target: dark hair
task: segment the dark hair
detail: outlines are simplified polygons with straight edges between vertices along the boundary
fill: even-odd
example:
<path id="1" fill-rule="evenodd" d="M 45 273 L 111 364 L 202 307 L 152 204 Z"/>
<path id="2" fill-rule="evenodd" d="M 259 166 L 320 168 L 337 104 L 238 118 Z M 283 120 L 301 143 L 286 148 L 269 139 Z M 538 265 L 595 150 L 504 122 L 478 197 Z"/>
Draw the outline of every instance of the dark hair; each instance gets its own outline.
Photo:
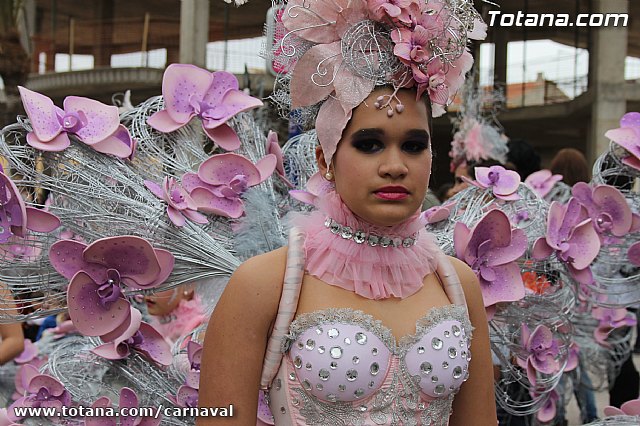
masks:
<path id="1" fill-rule="evenodd" d="M 568 185 L 571 186 L 578 182 L 589 182 L 591 178 L 591 174 L 589 166 L 583 153 L 573 148 L 566 148 L 561 150 L 556 154 L 551 163 L 550 169 L 553 174 L 559 174 L 563 176 L 563 182 Z"/>
<path id="2" fill-rule="evenodd" d="M 434 192 L 434 193 L 441 203 L 445 202 L 447 199 L 447 194 L 449 190 L 453 188 L 454 184 L 451 182 L 447 182 L 443 184 Z"/>
<path id="3" fill-rule="evenodd" d="M 507 161 L 513 165 L 523 181 L 525 179 L 531 174 L 540 170 L 540 164 L 541 160 L 539 155 L 535 151 L 533 147 L 523 139 L 517 138 L 509 139 L 508 145 Z"/>

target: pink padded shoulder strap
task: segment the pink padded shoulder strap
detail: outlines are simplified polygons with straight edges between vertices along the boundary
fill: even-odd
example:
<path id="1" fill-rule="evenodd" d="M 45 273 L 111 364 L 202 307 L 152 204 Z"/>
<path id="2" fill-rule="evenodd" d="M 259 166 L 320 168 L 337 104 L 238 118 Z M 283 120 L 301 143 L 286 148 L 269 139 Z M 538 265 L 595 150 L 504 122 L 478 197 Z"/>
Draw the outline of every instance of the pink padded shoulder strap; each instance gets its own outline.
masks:
<path id="1" fill-rule="evenodd" d="M 292 228 L 289 234 L 288 248 L 286 266 L 282 292 L 278 311 L 272 332 L 268 342 L 263 365 L 260 387 L 264 390 L 268 388 L 276 375 L 280 366 L 282 358 L 281 344 L 285 335 L 288 334 L 290 325 L 296 312 L 304 273 L 305 260 L 303 247 L 304 241 L 304 233 L 297 228 Z"/>

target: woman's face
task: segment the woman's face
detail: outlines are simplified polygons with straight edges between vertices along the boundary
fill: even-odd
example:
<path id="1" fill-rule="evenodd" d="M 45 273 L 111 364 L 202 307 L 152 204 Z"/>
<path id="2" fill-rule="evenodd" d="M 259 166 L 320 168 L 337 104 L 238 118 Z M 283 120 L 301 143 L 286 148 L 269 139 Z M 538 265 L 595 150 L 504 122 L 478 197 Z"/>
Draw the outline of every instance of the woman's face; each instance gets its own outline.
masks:
<path id="1" fill-rule="evenodd" d="M 397 95 L 404 106 L 402 113 L 395 112 L 390 118 L 387 114 L 387 108 L 377 109 L 374 104 L 379 96 L 392 94 L 392 89 L 382 88 L 372 92 L 364 102 L 353 110 L 352 117 L 343 133 L 330 167 L 335 179 L 336 190 L 349 209 L 360 218 L 372 224 L 380 226 L 390 226 L 398 224 L 412 216 L 420 208 L 428 187 L 432 160 L 428 114 L 426 105 L 420 101 L 416 102 L 414 91 L 400 90 Z M 320 170 L 323 174 L 327 171 L 324 161 L 320 157 Z M 395 100 L 391 105 L 395 107 Z"/>
<path id="2" fill-rule="evenodd" d="M 183 297 L 183 292 L 177 288 L 174 289 L 158 292 L 152 295 L 145 296 L 144 300 L 147 306 L 148 314 L 156 316 L 166 316 L 176 309 Z"/>

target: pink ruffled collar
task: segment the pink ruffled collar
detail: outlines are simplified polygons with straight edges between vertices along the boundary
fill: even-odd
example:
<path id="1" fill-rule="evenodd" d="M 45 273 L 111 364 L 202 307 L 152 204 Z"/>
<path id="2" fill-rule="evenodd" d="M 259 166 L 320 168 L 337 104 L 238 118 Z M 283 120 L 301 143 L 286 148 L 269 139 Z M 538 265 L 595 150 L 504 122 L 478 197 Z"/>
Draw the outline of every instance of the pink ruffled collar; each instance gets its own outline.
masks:
<path id="1" fill-rule="evenodd" d="M 316 204 L 318 209 L 307 215 L 298 215 L 293 219 L 292 224 L 302 229 L 306 235 L 304 246 L 306 260 L 305 265 L 309 274 L 318 278 L 325 282 L 354 292 L 359 295 L 369 299 L 383 299 L 392 297 L 405 298 L 415 293 L 422 287 L 424 277 L 436 270 L 436 254 L 439 250 L 431 234 L 427 233 L 420 221 L 418 212 L 404 223 L 391 227 L 383 227 L 372 225 L 356 217 L 342 201 L 337 193 L 333 191 L 321 197 Z M 347 239 L 333 232 L 324 224 L 328 217 L 343 226 L 348 226 L 354 231 L 362 231 L 368 235 L 385 236 L 398 241 L 417 236 L 415 244 L 406 246 L 372 246 L 366 243 L 358 244 L 352 239 Z"/>

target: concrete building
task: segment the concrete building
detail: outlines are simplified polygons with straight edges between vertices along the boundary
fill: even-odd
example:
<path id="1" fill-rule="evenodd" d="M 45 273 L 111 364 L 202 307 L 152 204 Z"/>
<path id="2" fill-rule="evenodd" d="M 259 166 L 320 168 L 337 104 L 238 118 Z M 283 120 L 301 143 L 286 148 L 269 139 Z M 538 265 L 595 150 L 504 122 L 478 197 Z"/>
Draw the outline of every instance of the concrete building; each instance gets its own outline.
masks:
<path id="1" fill-rule="evenodd" d="M 206 65 L 206 42 L 261 36 L 270 1 L 252 0 L 238 8 L 221 0 L 92 0 L 24 0 L 26 14 L 22 24 L 24 40 L 32 59 L 27 87 L 51 96 L 57 104 L 66 94 L 85 95 L 110 103 L 113 93 L 132 89 L 134 103 L 161 92 L 162 66 L 174 62 L 188 62 L 202 66 Z M 477 1 L 489 23 L 493 17 L 486 42 L 494 43 L 494 82 L 507 82 L 507 44 L 513 41 L 549 39 L 566 45 L 589 49 L 589 69 L 587 90 L 573 99 L 541 76 L 535 96 L 532 87 L 524 85 L 507 90 L 508 107 L 499 118 L 509 136 L 524 138 L 535 146 L 546 161 L 561 147 L 575 147 L 585 152 L 591 161 L 608 146 L 608 142 L 603 136 L 606 130 L 618 126 L 618 120 L 627 111 L 640 110 L 640 85 L 634 81 L 625 81 L 625 57 L 630 56 L 640 57 L 640 2 L 627 0 L 511 0 L 502 2 L 498 13 L 490 4 Z M 549 25 L 541 21 L 530 27 L 532 14 L 553 14 L 552 20 L 565 13 L 571 23 L 575 22 L 579 14 L 628 14 L 628 26 L 562 26 L 556 21 Z M 452 132 L 447 117 L 435 120 L 436 166 L 440 171 L 448 170 L 447 151 Z M 75 56 L 88 55 L 93 59 L 89 69 L 53 73 L 56 55 L 66 54 L 70 64 Z M 111 67 L 114 56 L 140 51 L 131 67 L 115 68 Z M 164 64 L 159 67 L 148 66 L 150 55 L 158 49 L 164 49 Z M 526 93 L 526 102 L 517 106 L 514 100 Z M 251 75 L 252 80 L 269 79 L 268 75 Z"/>

